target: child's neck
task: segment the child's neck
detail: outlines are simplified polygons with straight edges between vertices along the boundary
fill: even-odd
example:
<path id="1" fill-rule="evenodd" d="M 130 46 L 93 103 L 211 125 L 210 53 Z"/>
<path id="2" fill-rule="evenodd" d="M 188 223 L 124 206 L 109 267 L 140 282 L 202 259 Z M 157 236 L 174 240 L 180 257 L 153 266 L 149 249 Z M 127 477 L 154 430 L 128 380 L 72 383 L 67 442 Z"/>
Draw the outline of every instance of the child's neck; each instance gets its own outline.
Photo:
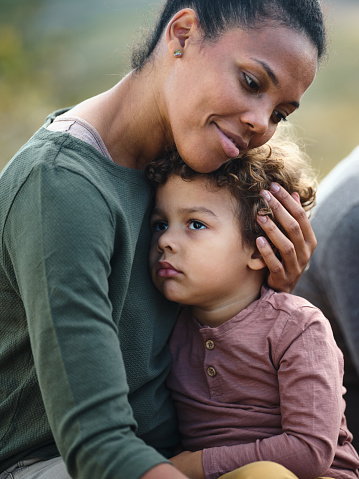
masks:
<path id="1" fill-rule="evenodd" d="M 192 315 L 203 325 L 206 325 L 212 327 L 217 327 L 224 323 L 235 316 L 240 312 L 249 306 L 249 305 L 260 297 L 261 284 L 256 288 L 249 288 L 249 290 L 241 292 L 244 293 L 233 298 L 226 298 L 225 300 L 211 304 L 203 305 L 191 305 L 190 307 Z"/>

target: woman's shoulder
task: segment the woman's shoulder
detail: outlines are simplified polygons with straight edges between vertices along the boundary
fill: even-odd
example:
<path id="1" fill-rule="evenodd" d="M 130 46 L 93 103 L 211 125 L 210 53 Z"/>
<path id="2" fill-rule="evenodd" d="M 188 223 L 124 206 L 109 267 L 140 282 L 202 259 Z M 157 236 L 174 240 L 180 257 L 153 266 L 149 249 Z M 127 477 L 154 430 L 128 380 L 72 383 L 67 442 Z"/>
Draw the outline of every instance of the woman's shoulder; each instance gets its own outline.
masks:
<path id="1" fill-rule="evenodd" d="M 66 133 L 50 131 L 43 125 L 17 153 L 4 169 L 0 176 L 0 192 L 1 208 L 3 212 L 10 207 L 13 200 L 26 183 L 37 183 L 32 188 L 28 188 L 29 194 L 34 193 L 40 188 L 44 191 L 52 191 L 57 195 L 65 195 L 73 188 L 73 197 L 80 198 L 83 191 L 88 202 L 88 192 L 98 190 L 96 194 L 102 197 L 111 207 L 116 208 L 124 202 L 128 203 L 129 196 L 136 199 L 136 208 L 141 208 L 141 204 L 147 205 L 151 194 L 150 186 L 143 172 L 121 167 L 102 155 L 92 146 L 81 140 Z"/>

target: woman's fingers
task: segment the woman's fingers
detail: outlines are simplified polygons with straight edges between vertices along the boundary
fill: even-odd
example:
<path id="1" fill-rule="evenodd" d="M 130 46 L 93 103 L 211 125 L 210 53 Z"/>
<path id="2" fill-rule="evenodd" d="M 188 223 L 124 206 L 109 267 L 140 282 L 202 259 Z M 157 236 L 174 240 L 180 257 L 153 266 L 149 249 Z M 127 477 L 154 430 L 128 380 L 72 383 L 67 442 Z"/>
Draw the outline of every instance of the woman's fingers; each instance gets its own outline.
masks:
<path id="1" fill-rule="evenodd" d="M 258 222 L 278 251 L 279 251 L 282 258 L 282 262 L 279 261 L 271 247 L 263 237 L 257 239 L 257 246 L 270 272 L 268 280 L 268 284 L 273 288 L 277 290 L 291 292 L 307 264 L 316 246 L 316 240 L 309 221 L 304 210 L 298 202 L 298 197 L 293 197 L 279 185 L 273 184 L 271 188 L 271 192 L 263 191 L 262 193 L 268 202 L 276 218 L 288 236 L 282 233 L 278 227 L 267 217 L 258 217 Z"/>
<path id="2" fill-rule="evenodd" d="M 275 216 L 294 244 L 298 261 L 303 271 L 316 247 L 317 243 L 314 233 L 306 213 L 300 204 L 299 195 L 295 193 L 297 200 L 292 197 L 286 190 L 276 183 L 271 184 L 271 192 L 274 196 L 270 204 Z M 276 200 L 279 200 L 279 204 Z"/>
<path id="3" fill-rule="evenodd" d="M 260 221 L 264 218 L 259 216 L 258 222 L 271 240 L 276 245 L 281 245 L 276 247 L 281 253 L 282 261 L 279 260 L 267 240 L 263 237 L 257 238 L 256 243 L 259 251 L 269 270 L 269 274 L 267 282 L 270 287 L 278 291 L 287 292 L 291 292 L 300 277 L 302 271 L 299 267 L 293 243 L 281 233 L 277 226 L 268 218 L 266 224 Z M 276 239 L 272 240 L 274 231 Z"/>
<path id="4" fill-rule="evenodd" d="M 290 213 L 293 218 L 299 223 L 302 234 L 305 241 L 313 247 L 309 259 L 313 252 L 317 244 L 317 240 L 316 239 L 310 223 L 306 214 L 301 205 L 298 193 L 294 193 L 291 196 L 286 190 L 276 183 L 272 183 L 271 188 L 271 192 L 276 199 L 284 206 L 285 210 Z M 283 224 L 279 217 L 275 214 L 276 218 L 278 219 L 285 230 L 289 233 L 284 222 Z"/>

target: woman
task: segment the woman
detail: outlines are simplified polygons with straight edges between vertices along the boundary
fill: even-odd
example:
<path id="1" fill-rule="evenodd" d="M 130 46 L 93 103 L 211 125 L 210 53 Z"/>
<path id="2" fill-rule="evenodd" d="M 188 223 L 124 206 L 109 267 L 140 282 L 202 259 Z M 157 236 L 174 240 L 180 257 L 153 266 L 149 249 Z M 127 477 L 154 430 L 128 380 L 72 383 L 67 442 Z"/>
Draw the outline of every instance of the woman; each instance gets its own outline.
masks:
<path id="1" fill-rule="evenodd" d="M 168 1 L 144 53 L 135 55 L 134 70 L 113 88 L 68 110 L 54 113 L 4 170 L 0 182 L 0 226 L 2 238 L 0 268 L 2 345 L 0 351 L 1 391 L 0 401 L 1 425 L 0 477 L 34 477 L 40 469 L 42 478 L 68 478 L 65 463 L 71 478 L 184 478 L 165 458 L 171 457 L 178 442 L 173 408 L 164 381 L 171 365 L 166 343 L 176 315 L 176 306 L 163 300 L 151 284 L 147 269 L 151 191 L 142 171 L 147 163 L 175 145 L 188 165 L 201 172 L 212 171 L 228 159 L 266 142 L 274 133 L 278 124 L 297 108 L 303 94 L 314 79 L 318 62 L 325 50 L 325 36 L 319 0 L 292 2 L 284 0 Z M 291 240 L 287 239 L 267 217 L 260 223 L 283 257 L 281 264 L 264 238 L 258 238 L 258 247 L 270 271 L 269 284 L 276 289 L 291 291 L 315 248 L 315 238 L 298 202 L 283 190 L 273 190 L 270 203 Z"/>

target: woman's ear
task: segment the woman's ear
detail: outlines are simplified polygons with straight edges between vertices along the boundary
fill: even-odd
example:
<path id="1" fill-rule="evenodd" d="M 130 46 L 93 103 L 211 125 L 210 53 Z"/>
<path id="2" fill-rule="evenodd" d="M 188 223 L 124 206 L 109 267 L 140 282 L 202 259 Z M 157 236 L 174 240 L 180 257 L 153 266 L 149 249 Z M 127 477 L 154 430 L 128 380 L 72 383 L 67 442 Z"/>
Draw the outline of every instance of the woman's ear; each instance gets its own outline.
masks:
<path id="1" fill-rule="evenodd" d="M 257 248 L 255 246 L 255 248 L 248 261 L 248 267 L 253 270 L 260 270 L 264 268 L 266 268 L 266 264 L 264 261 Z"/>
<path id="2" fill-rule="evenodd" d="M 198 35 L 200 27 L 197 14 L 193 9 L 187 8 L 179 11 L 175 14 L 167 26 L 165 36 L 169 52 L 173 55 L 177 51 L 183 53 L 183 49 L 187 46 L 189 39 L 195 35 Z"/>

